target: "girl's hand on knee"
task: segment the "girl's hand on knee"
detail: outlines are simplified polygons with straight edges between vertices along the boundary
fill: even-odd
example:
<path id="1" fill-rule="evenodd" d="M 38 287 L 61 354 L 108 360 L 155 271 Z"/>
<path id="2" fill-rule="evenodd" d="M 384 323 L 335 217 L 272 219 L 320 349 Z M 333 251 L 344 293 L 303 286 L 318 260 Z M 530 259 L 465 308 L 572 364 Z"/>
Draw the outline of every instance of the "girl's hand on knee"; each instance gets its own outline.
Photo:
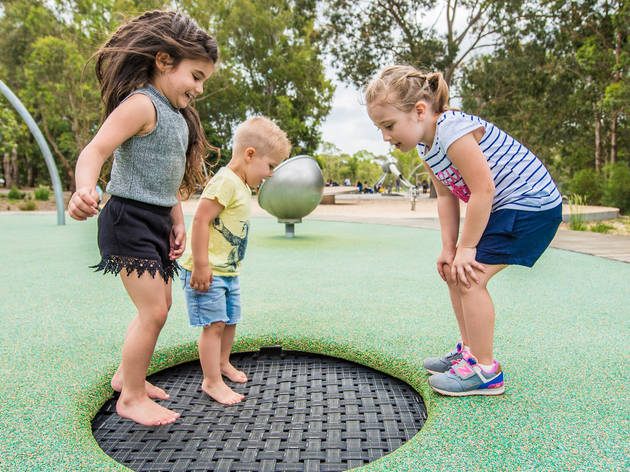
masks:
<path id="1" fill-rule="evenodd" d="M 485 272 L 485 267 L 475 259 L 476 253 L 476 248 L 463 247 L 459 246 L 457 250 L 451 266 L 451 278 L 457 283 L 462 282 L 466 288 L 470 288 L 470 283 L 469 279 L 478 284 L 480 279 L 477 276 L 476 271 Z"/>
<path id="2" fill-rule="evenodd" d="M 99 193 L 93 188 L 88 188 L 84 187 L 76 190 L 73 194 L 68 204 L 68 214 L 74 219 L 81 221 L 98 214 Z"/>
<path id="3" fill-rule="evenodd" d="M 448 274 L 445 272 L 452 263 L 455 257 L 456 252 L 454 248 L 450 249 L 443 248 L 442 251 L 438 257 L 436 263 L 438 272 L 443 281 L 448 282 L 447 277 Z M 448 267 L 445 269 L 445 265 Z"/>

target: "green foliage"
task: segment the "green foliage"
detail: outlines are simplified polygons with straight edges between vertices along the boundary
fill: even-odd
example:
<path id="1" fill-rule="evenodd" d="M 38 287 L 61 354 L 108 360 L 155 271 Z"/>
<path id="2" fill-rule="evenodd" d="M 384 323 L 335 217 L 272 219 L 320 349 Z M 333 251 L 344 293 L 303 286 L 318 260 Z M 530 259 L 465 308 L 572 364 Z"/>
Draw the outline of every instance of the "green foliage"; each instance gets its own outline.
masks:
<path id="1" fill-rule="evenodd" d="M 210 25 L 208 29 L 215 32 L 221 55 L 221 67 L 206 85 L 207 100 L 199 100 L 197 105 L 209 135 L 223 148 L 228 147 L 234 127 L 247 116 L 261 114 L 268 116 L 286 131 L 293 145 L 292 154 L 314 154 L 320 142 L 319 127 L 330 110 L 334 87 L 325 76 L 319 43 L 320 37 L 315 25 L 316 1 L 304 0 L 287 1 L 281 0 L 212 0 L 203 5 L 186 1 L 181 2 L 182 7 L 203 25 Z"/>
<path id="2" fill-rule="evenodd" d="M 35 189 L 33 193 L 36 200 L 45 201 L 49 200 L 50 193 L 50 189 L 46 186 L 40 186 L 36 189 Z"/>
<path id="3" fill-rule="evenodd" d="M 340 183 L 347 177 L 351 180 L 352 185 L 356 185 L 357 181 L 360 181 L 366 185 L 371 186 L 375 183 L 382 174 L 379 157 L 367 151 L 358 151 L 352 156 L 342 153 L 333 145 L 329 143 L 325 143 L 322 147 L 322 151 L 314 156 L 321 168 L 325 181 L 332 180 L 333 182 Z"/>
<path id="4" fill-rule="evenodd" d="M 29 200 L 22 203 L 18 206 L 21 211 L 32 211 L 36 209 L 37 208 L 36 204 L 33 200 Z"/>
<path id="5" fill-rule="evenodd" d="M 598 222 L 598 223 L 592 225 L 589 229 L 590 231 L 600 233 L 609 233 L 613 228 L 614 230 L 613 226 L 607 224 L 602 222 Z"/>
<path id="6" fill-rule="evenodd" d="M 569 201 L 570 217 L 570 224 L 569 222 L 570 229 L 577 231 L 586 231 L 586 225 L 584 221 L 584 217 L 582 213 L 580 207 L 584 205 L 585 201 L 583 196 L 575 194 L 570 197 Z"/>
<path id="7" fill-rule="evenodd" d="M 17 200 L 25 198 L 25 194 L 19 190 L 16 186 L 12 186 L 7 195 L 9 199 Z"/>
<path id="8" fill-rule="evenodd" d="M 605 184 L 604 177 L 591 168 L 586 168 L 576 172 L 570 181 L 568 189 L 571 194 L 583 195 L 586 204 L 597 205 L 601 204 L 601 201 Z"/>
<path id="9" fill-rule="evenodd" d="M 611 206 L 619 208 L 621 213 L 626 214 L 630 213 L 630 168 L 626 162 L 619 162 L 612 165 L 608 165 L 604 170 L 605 173 L 609 174 L 603 196 L 602 201 L 603 205 Z"/>

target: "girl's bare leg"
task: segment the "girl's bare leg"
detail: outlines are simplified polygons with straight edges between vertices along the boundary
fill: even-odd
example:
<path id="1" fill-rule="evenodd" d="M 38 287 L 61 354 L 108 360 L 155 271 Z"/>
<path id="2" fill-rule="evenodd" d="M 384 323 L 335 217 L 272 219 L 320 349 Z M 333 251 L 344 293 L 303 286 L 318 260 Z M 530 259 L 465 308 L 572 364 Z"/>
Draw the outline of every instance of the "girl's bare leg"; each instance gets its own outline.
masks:
<path id="1" fill-rule="evenodd" d="M 201 333 L 199 341 L 199 355 L 204 377 L 202 384 L 202 390 L 217 401 L 224 404 L 231 405 L 239 402 L 243 400 L 244 396 L 235 392 L 224 382 L 221 372 L 221 355 L 223 334 L 226 326 L 224 322 L 216 322 L 208 326 L 204 326 Z"/>
<path id="2" fill-rule="evenodd" d="M 170 303 L 170 294 L 171 284 L 166 282 L 159 276 L 153 277 L 146 271 L 140 278 L 135 271 L 128 276 L 124 270 L 120 275 L 126 289 L 139 312 L 129 325 L 125 341 L 123 346 L 121 367 L 123 386 L 116 408 L 118 414 L 146 426 L 154 426 L 172 423 L 178 418 L 179 414 L 159 405 L 149 398 L 146 388 L 145 381 L 148 366 L 152 356 L 158 336 L 166 320 Z"/>
<path id="3" fill-rule="evenodd" d="M 462 312 L 468 344 L 472 355 L 482 364 L 489 365 L 493 364 L 493 341 L 495 317 L 495 312 L 492 300 L 487 290 L 487 284 L 492 277 L 507 265 L 485 265 L 487 272 L 477 272 L 479 283 L 471 282 L 470 287 L 466 288 L 462 283 L 453 286 L 461 301 Z"/>
<path id="4" fill-rule="evenodd" d="M 236 369 L 230 362 L 229 358 L 235 335 L 236 328 L 236 324 L 226 325 L 223 331 L 221 342 L 221 352 L 220 359 L 221 373 L 233 382 L 242 383 L 247 382 L 247 377 L 244 372 Z"/>
<path id="5" fill-rule="evenodd" d="M 445 272 L 447 275 L 447 282 L 451 301 L 458 325 L 461 337 L 461 341 L 464 346 L 470 346 L 466 329 L 466 325 L 464 319 L 461 297 L 456 285 L 452 281 L 450 278 L 450 268 L 447 264 Z"/>

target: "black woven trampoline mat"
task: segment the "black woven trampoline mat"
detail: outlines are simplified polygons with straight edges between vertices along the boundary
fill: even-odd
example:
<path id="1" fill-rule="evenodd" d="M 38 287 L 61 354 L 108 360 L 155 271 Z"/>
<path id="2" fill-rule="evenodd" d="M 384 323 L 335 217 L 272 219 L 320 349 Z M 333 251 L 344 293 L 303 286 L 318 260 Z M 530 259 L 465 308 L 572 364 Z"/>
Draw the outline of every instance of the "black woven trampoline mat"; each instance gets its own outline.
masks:
<path id="1" fill-rule="evenodd" d="M 269 471 L 324 472 L 343 471 L 369 463 L 395 450 L 417 433 L 426 419 L 426 409 L 421 397 L 408 385 L 379 371 L 340 359 L 298 352 L 265 349 L 261 352 L 234 354 L 231 358 L 232 363 L 247 374 L 249 380 L 245 385 L 226 382 L 236 391 L 247 396 L 243 402 L 230 406 L 222 405 L 201 392 L 202 371 L 198 360 L 153 374 L 148 380 L 168 391 L 172 399 L 159 403 L 180 413 L 181 417 L 173 424 L 155 428 L 141 426 L 115 415 L 115 396 L 106 403 L 92 421 L 93 434 L 103 450 L 115 460 L 136 471 L 240 471 L 263 472 Z"/>

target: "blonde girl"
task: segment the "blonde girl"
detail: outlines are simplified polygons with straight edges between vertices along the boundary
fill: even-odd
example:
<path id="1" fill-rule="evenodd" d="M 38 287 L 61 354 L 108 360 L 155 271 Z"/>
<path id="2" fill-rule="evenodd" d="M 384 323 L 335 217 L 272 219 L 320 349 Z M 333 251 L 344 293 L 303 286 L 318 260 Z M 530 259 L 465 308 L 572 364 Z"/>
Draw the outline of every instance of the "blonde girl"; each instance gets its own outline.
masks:
<path id="1" fill-rule="evenodd" d="M 495 312 L 487 287 L 489 279 L 509 265 L 516 264 L 531 267 L 550 244 L 562 219 L 561 195 L 544 165 L 530 150 L 496 126 L 478 117 L 448 108 L 449 93 L 447 84 L 439 73 L 424 74 L 410 66 L 397 65 L 385 68 L 371 82 L 366 89 L 367 110 L 371 119 L 382 132 L 384 139 L 405 153 L 417 147 L 437 191 L 439 216 L 442 236 L 442 250 L 437 259 L 437 272 L 447 284 L 461 337 L 454 350 L 441 357 L 425 359 L 424 366 L 432 375 L 429 379 L 430 386 L 441 394 L 453 396 L 502 394 L 505 390 L 502 368 L 493 356 L 493 343 Z M 459 200 L 467 203 L 465 222 L 459 236 Z"/>

